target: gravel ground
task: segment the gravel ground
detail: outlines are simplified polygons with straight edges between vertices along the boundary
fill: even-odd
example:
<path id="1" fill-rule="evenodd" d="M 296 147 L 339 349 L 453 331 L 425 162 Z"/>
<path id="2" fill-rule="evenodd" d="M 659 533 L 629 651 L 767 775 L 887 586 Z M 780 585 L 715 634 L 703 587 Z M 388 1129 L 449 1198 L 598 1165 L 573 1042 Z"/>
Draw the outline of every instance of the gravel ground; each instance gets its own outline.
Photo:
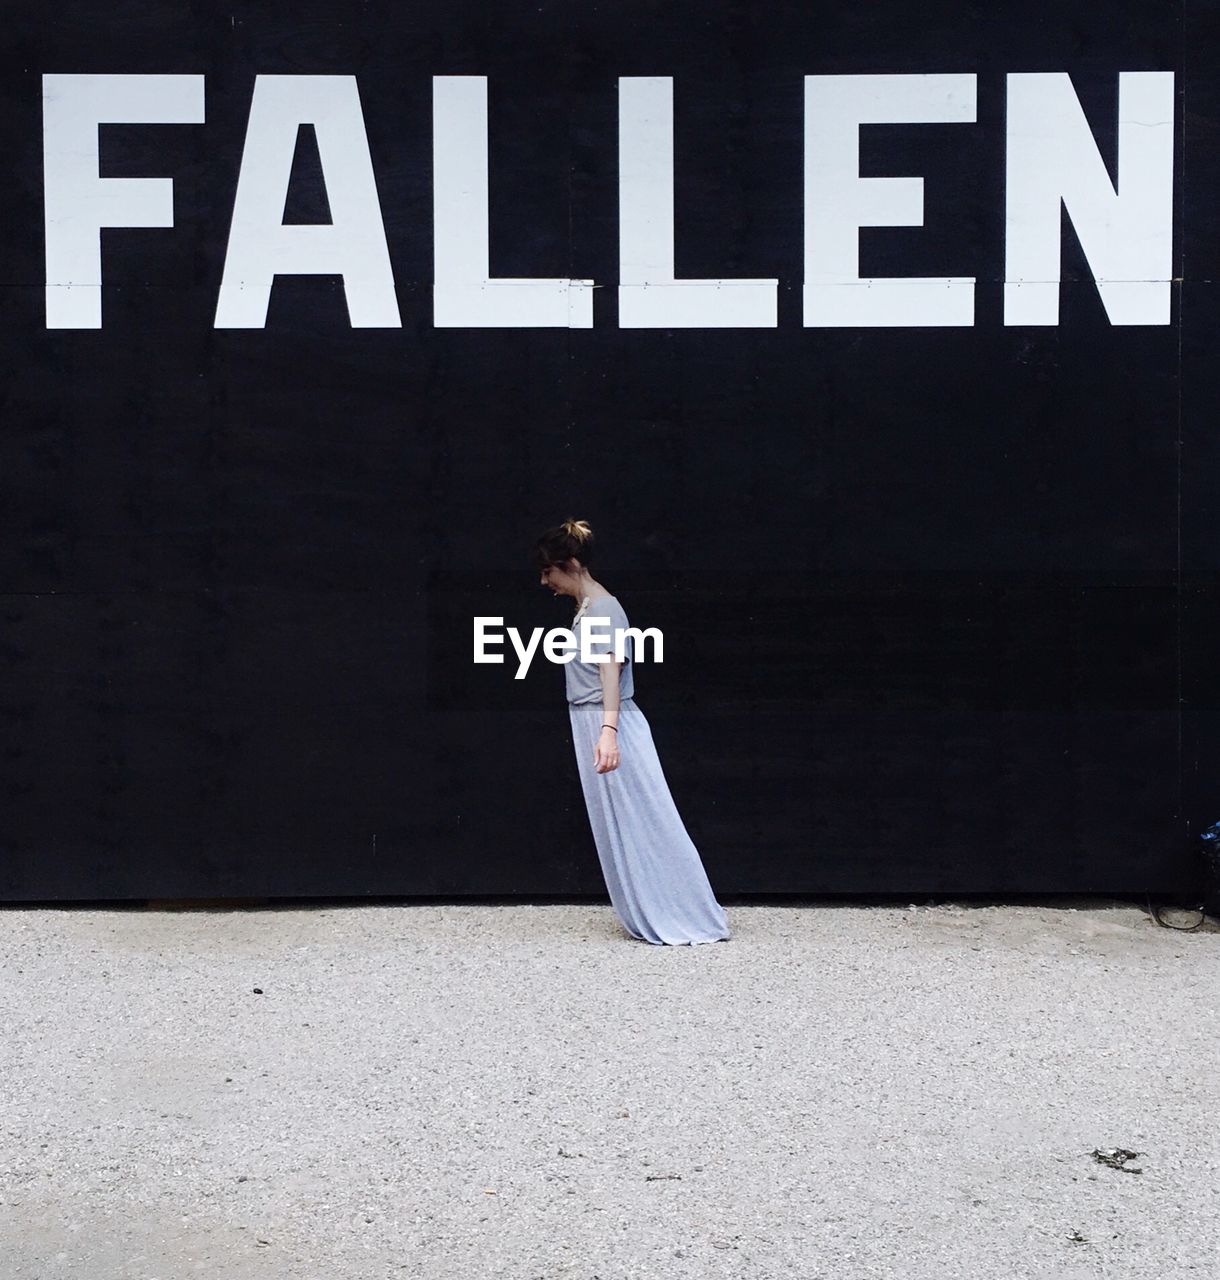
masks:
<path id="1" fill-rule="evenodd" d="M 1 914 L 0 1276 L 5 1280 L 378 1280 L 405 1275 L 429 1280 L 774 1277 L 789 1280 L 1134 1277 L 1214 1277 L 1220 1273 L 1220 930 L 1162 930 L 1138 907 L 1108 903 L 1044 906 L 733 906 L 731 941 L 695 948 L 654 947 L 625 937 L 606 905 L 370 905 L 191 911 L 6 908 Z M 1092 1152 L 1137 1151 L 1105 1165 Z"/>

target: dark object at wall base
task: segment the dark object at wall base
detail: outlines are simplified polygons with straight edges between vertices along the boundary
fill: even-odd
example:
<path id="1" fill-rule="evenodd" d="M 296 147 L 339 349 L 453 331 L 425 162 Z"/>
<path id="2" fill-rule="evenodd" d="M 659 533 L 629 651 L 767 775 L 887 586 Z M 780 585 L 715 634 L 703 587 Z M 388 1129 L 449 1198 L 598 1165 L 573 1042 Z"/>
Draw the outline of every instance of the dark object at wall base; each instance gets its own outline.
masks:
<path id="1" fill-rule="evenodd" d="M 1204 869 L 1204 894 L 1203 907 L 1206 913 L 1214 917 L 1220 917 L 1220 822 L 1216 822 L 1202 833 Z"/>

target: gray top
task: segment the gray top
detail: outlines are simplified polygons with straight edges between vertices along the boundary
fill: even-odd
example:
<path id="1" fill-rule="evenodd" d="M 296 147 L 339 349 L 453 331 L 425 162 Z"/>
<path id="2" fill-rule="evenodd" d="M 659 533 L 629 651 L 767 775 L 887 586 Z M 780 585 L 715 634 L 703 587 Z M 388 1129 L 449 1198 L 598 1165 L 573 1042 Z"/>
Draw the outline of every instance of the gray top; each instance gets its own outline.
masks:
<path id="1" fill-rule="evenodd" d="M 601 679 L 601 664 L 580 661 L 580 647 L 586 622 L 598 619 L 597 638 L 589 642 L 590 653 L 614 653 L 614 635 L 629 625 L 626 613 L 617 598 L 611 595 L 593 600 L 577 617 L 570 628 L 578 640 L 575 655 L 565 666 L 566 692 L 569 704 L 599 703 L 603 701 Z M 633 678 L 634 639 L 629 635 L 625 639 L 624 661 L 620 669 L 620 699 L 633 698 Z"/>

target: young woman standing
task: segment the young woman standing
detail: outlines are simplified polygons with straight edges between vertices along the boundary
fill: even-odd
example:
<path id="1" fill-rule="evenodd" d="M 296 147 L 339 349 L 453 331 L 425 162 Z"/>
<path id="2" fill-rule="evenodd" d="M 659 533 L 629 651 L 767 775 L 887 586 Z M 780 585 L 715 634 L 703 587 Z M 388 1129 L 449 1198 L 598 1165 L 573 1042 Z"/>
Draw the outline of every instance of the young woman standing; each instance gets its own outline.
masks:
<path id="1" fill-rule="evenodd" d="M 627 636 L 624 661 L 581 662 L 579 653 L 564 666 L 573 740 L 590 823 L 612 905 L 629 935 L 654 944 L 691 945 L 729 939 L 730 932 L 725 912 L 715 898 L 697 850 L 687 833 L 665 780 L 647 721 L 634 700 L 633 637 Z M 579 642 L 590 619 L 599 620 L 598 634 L 610 639 L 589 641 L 588 652 L 613 654 L 615 635 L 629 624 L 621 603 L 589 573 L 593 535 L 586 522 L 568 520 L 540 537 L 533 553 L 544 586 L 579 603 L 572 628 Z"/>

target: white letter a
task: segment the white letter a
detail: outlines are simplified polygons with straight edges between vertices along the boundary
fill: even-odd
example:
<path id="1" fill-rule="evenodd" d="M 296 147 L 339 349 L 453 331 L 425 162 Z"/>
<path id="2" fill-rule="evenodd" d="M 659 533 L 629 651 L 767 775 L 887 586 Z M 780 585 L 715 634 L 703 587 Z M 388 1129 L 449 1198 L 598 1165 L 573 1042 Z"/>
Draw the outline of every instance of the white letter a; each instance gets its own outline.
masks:
<path id="1" fill-rule="evenodd" d="M 215 322 L 215 328 L 262 328 L 265 324 L 272 283 L 276 274 L 341 274 L 352 327 L 401 327 L 389 256 L 355 78 L 351 76 L 259 75 L 256 79 Z M 333 221 L 329 224 L 283 225 L 282 219 L 300 124 L 313 123 Z"/>

